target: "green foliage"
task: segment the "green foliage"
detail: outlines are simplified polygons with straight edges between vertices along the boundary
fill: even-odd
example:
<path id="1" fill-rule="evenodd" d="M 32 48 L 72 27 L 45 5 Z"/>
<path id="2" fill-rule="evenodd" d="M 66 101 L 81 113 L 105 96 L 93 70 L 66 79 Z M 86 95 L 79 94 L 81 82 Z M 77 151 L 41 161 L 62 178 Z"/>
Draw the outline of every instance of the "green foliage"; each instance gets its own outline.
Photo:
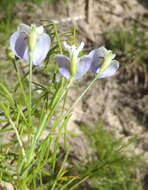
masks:
<path id="1" fill-rule="evenodd" d="M 127 151 L 129 145 L 132 141 L 128 143 L 124 143 L 122 139 L 118 140 L 114 138 L 113 134 L 111 134 L 102 127 L 103 125 L 102 121 L 95 126 L 96 127 L 82 125 L 81 128 L 84 132 L 86 136 L 87 136 L 91 146 L 93 148 L 94 152 L 94 158 L 90 160 L 86 163 L 84 167 L 78 168 L 79 174 L 81 176 L 89 176 L 88 184 L 90 185 L 89 189 L 96 190 L 143 190 L 142 186 L 136 177 L 136 168 L 140 168 L 139 161 L 140 163 L 140 156 L 133 157 L 135 156 L 130 157 L 126 156 L 126 149 Z"/>
<path id="2" fill-rule="evenodd" d="M 137 24 L 132 26 L 131 26 L 126 29 L 120 28 L 116 30 L 108 32 L 105 36 L 106 42 L 106 44 L 109 48 L 114 50 L 120 56 L 125 58 L 124 62 L 125 61 L 127 63 L 136 63 L 145 64 L 145 66 L 147 66 L 148 54 L 147 49 L 148 51 L 148 42 L 147 44 L 148 39 L 147 28 L 143 27 L 139 24 Z M 143 21 L 143 23 L 146 23 L 146 21 Z"/>

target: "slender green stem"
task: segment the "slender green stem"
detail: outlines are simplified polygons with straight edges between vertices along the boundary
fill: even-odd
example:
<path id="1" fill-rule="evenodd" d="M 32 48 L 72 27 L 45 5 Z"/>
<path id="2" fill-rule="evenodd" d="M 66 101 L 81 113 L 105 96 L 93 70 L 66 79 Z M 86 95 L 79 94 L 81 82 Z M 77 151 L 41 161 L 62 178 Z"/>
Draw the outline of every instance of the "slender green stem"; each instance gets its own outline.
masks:
<path id="1" fill-rule="evenodd" d="M 32 125 L 32 112 L 31 114 L 32 110 L 32 52 L 30 52 L 29 55 L 29 122 L 30 128 Z"/>
<path id="2" fill-rule="evenodd" d="M 69 189 L 69 190 L 73 190 L 77 188 L 75 187 L 78 187 L 79 184 L 81 184 L 89 178 L 89 176 L 87 176 L 85 177 L 77 183 L 70 188 Z"/>
<path id="3" fill-rule="evenodd" d="M 51 106 L 52 108 L 53 109 L 49 110 L 48 111 L 44 116 L 42 119 L 36 134 L 33 139 L 32 144 L 27 157 L 28 158 L 27 163 L 28 164 L 32 161 L 33 157 L 33 153 L 38 140 L 46 126 L 47 123 L 50 119 L 54 113 L 55 110 L 57 106 L 62 99 L 65 94 L 66 94 L 67 90 L 71 85 L 73 81 L 73 79 L 72 77 L 68 84 L 65 88 L 61 95 L 59 96 L 55 103 L 54 102 L 52 106 Z"/>
<path id="4" fill-rule="evenodd" d="M 67 182 L 64 186 L 62 186 L 60 190 L 64 190 L 67 189 L 70 184 L 73 184 L 71 183 L 77 179 L 78 178 L 73 178 Z"/>
<path id="5" fill-rule="evenodd" d="M 29 190 L 25 182 L 21 181 L 19 183 L 19 189 L 22 190 Z"/>
<path id="6" fill-rule="evenodd" d="M 68 92 L 70 91 L 68 91 L 70 87 L 71 86 L 73 81 L 73 77 L 72 77 L 66 87 L 66 91 L 65 89 L 63 93 L 61 96 L 60 101 L 63 96 L 64 98 L 63 100 L 62 113 L 64 113 L 64 111 L 67 99 L 68 95 Z"/>
<path id="7" fill-rule="evenodd" d="M 90 83 L 87 87 L 82 93 L 76 100 L 73 104 L 69 109 L 66 114 L 67 115 L 72 111 L 75 106 L 81 99 L 92 86 L 97 79 L 98 79 L 98 74 Z"/>
<path id="8" fill-rule="evenodd" d="M 60 37 L 57 30 L 56 24 L 54 24 L 54 28 L 56 37 L 58 42 L 59 50 L 60 48 L 60 53 L 63 54 L 62 46 L 61 43 L 62 45 Z"/>
<path id="9" fill-rule="evenodd" d="M 100 69 L 100 70 L 95 77 L 89 84 L 87 87 L 82 93 L 76 100 L 66 113 L 65 115 L 67 116 L 73 109 L 75 106 L 76 104 L 77 106 L 77 104 L 86 93 L 92 86 L 95 82 L 97 79 L 98 81 L 98 79 L 102 74 L 104 71 Z"/>
<path id="10" fill-rule="evenodd" d="M 64 166 L 68 157 L 69 151 L 69 149 L 66 153 L 66 154 L 63 161 L 60 169 L 57 175 L 55 182 L 54 182 L 52 187 L 51 190 L 54 190 L 57 184 L 61 177 L 61 174 L 64 168 Z"/>
<path id="11" fill-rule="evenodd" d="M 22 154 L 25 160 L 26 163 L 26 155 L 25 151 L 23 147 L 23 144 L 20 137 L 16 127 L 15 126 L 14 122 L 13 122 L 9 116 L 7 114 L 8 119 L 12 126 L 16 134 L 19 144 L 21 148 Z"/>
<path id="12" fill-rule="evenodd" d="M 65 107 L 68 94 L 68 88 L 67 90 L 64 97 L 62 109 L 62 114 L 64 111 Z"/>
<path id="13" fill-rule="evenodd" d="M 28 103 L 26 94 L 23 86 L 21 77 L 19 71 L 19 69 L 18 69 L 16 64 L 14 60 L 13 63 L 13 64 L 15 68 L 16 73 L 20 87 L 22 94 L 23 95 L 26 106 L 28 107 Z"/>
<path id="14" fill-rule="evenodd" d="M 60 102 L 64 96 L 67 92 L 67 91 L 71 86 L 73 82 L 73 77 L 72 77 L 69 82 L 67 85 L 66 83 L 66 85 L 60 95 L 60 97 L 58 93 L 60 92 L 56 91 L 58 92 L 56 93 L 50 107 L 53 113 L 53 109 L 54 111 L 56 107 Z M 56 98 L 57 95 L 58 98 Z"/>
<path id="15" fill-rule="evenodd" d="M 60 126 L 65 120 L 65 119 L 70 113 L 73 109 L 78 103 L 81 99 L 92 86 L 94 83 L 102 73 L 99 72 L 96 76 L 89 84 L 87 87 L 82 93 L 76 100 L 73 104 L 67 111 L 64 115 L 63 113 L 62 121 L 61 119 Z"/>
<path id="16" fill-rule="evenodd" d="M 47 123 L 50 116 L 49 113 L 50 115 L 50 111 L 46 113 L 42 119 L 42 120 L 40 124 L 36 134 L 34 136 L 32 140 L 32 142 L 28 155 L 27 164 L 30 164 L 31 160 L 32 161 L 34 153 L 35 147 L 37 143 L 37 142 L 39 139 L 39 138 L 41 135 L 46 126 Z"/>

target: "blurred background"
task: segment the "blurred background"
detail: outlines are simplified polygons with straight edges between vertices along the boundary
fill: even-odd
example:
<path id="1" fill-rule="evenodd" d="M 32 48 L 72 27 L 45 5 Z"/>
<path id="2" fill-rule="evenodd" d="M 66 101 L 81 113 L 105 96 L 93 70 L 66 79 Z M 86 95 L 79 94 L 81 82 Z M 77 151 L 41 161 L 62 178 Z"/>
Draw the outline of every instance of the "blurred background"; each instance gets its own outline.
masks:
<path id="1" fill-rule="evenodd" d="M 127 153 L 128 157 L 136 155 L 142 154 L 142 158 L 140 163 L 144 166 L 144 170 L 139 172 L 136 179 L 141 179 L 145 190 L 148 190 L 148 1 L 146 0 L 0 0 L 0 64 L 1 74 L 0 78 L 4 83 L 8 83 L 8 75 L 10 82 L 11 76 L 13 84 L 13 71 L 9 65 L 5 52 L 8 45 L 8 40 L 11 33 L 15 31 L 18 24 L 23 23 L 28 24 L 35 23 L 39 25 L 47 24 L 49 20 L 57 23 L 59 32 L 65 32 L 74 26 L 76 27 L 79 41 L 84 41 L 86 45 L 84 50 L 87 52 L 102 45 L 115 52 L 120 63 L 120 68 L 116 76 L 111 78 L 97 81 L 93 88 L 86 94 L 79 105 L 75 108 L 73 116 L 68 129 L 79 135 L 69 140 L 73 147 L 71 155 L 71 163 L 76 164 L 85 160 L 88 155 L 98 152 L 99 156 L 105 154 L 99 151 L 104 148 L 109 150 L 106 156 L 110 158 L 112 147 L 111 141 L 114 145 L 114 139 L 116 139 L 116 143 L 119 144 L 119 139 L 126 143 L 132 141 L 128 147 Z M 115 176 L 116 168 L 114 174 L 105 169 L 103 174 L 96 174 L 97 163 L 93 169 L 85 167 L 84 171 L 78 169 L 78 173 L 90 172 L 93 177 L 92 181 L 81 187 L 81 189 L 106 190 L 140 190 L 140 187 L 132 186 L 134 187 L 127 186 L 133 182 L 129 181 L 129 172 L 123 181 L 125 181 L 124 185 L 120 180 L 114 184 L 102 182 L 106 184 L 100 188 L 101 182 L 97 183 L 100 175 L 105 175 L 112 181 L 119 178 L 119 174 Z M 69 98 L 71 102 L 79 93 L 79 89 L 83 89 L 85 84 L 89 82 L 92 77 L 88 75 L 83 82 L 78 83 L 77 90 L 72 89 Z M 125 165 L 129 168 L 129 162 L 123 162 L 121 168 L 117 170 L 118 174 L 121 172 Z M 92 140 L 94 144 L 93 149 L 88 139 Z M 108 137 L 108 134 L 113 134 L 112 138 Z M 110 144 L 100 144 L 104 141 Z M 102 131 L 102 127 L 108 133 Z M 9 81 L 10 87 L 12 85 Z M 127 169 L 125 167 L 124 173 Z"/>

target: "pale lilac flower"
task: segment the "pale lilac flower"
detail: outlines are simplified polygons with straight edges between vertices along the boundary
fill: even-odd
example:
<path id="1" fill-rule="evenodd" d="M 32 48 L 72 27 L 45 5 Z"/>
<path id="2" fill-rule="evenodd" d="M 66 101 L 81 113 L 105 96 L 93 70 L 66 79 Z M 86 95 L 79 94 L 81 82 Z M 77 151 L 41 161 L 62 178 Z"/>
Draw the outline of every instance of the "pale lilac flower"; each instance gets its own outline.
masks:
<path id="1" fill-rule="evenodd" d="M 96 74 L 100 72 L 100 68 L 101 70 L 103 65 L 102 65 L 105 60 L 106 60 L 105 67 L 103 70 L 103 71 L 99 77 L 100 79 L 102 78 L 106 78 L 111 76 L 115 74 L 119 67 L 119 62 L 115 60 L 114 61 L 115 55 L 116 54 L 111 54 L 113 53 L 109 50 L 108 50 L 104 47 L 100 47 L 100 48 L 92 50 L 89 54 L 92 58 L 91 70 Z"/>
<path id="2" fill-rule="evenodd" d="M 56 60 L 59 67 L 59 71 L 63 77 L 65 77 L 67 79 L 74 77 L 75 80 L 80 79 L 90 68 L 91 64 L 91 60 L 92 60 L 91 56 L 87 55 L 80 57 L 78 57 L 79 54 L 82 50 L 84 46 L 84 43 L 81 43 L 79 47 L 77 49 L 75 45 L 71 46 L 70 46 L 66 43 L 64 43 L 65 48 L 69 53 L 69 57 L 65 56 L 66 55 L 57 54 L 56 56 Z"/>
<path id="3" fill-rule="evenodd" d="M 24 24 L 20 24 L 16 32 L 13 33 L 10 38 L 10 45 L 14 54 L 19 58 L 25 60 L 25 61 L 29 61 L 29 46 L 28 39 L 31 34 L 31 32 L 32 26 L 35 27 L 35 31 L 37 36 L 35 47 L 33 50 L 33 56 L 32 54 L 33 60 L 33 64 L 36 65 L 40 65 L 43 60 L 45 59 L 50 48 L 50 45 L 51 41 L 49 36 L 45 33 L 43 28 L 42 26 L 38 27 L 35 26 L 35 25 L 29 26 Z"/>

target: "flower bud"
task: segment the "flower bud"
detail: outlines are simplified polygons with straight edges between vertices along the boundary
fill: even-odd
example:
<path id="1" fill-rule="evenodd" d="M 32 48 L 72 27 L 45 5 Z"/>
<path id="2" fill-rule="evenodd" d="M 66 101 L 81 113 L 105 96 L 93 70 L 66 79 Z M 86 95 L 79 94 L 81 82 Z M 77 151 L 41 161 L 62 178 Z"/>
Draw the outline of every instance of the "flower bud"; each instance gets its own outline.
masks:
<path id="1" fill-rule="evenodd" d="M 76 56 L 72 56 L 70 59 L 70 70 L 71 76 L 74 76 L 76 74 L 77 70 L 77 66 L 78 58 Z"/>
<path id="2" fill-rule="evenodd" d="M 114 60 L 115 54 L 114 55 L 110 49 L 107 54 L 104 58 L 104 59 L 101 69 L 99 71 L 99 75 L 103 73 L 109 66 L 112 62 L 113 58 Z"/>
<path id="3" fill-rule="evenodd" d="M 11 60 L 15 60 L 15 56 L 12 51 L 11 47 L 9 47 L 6 49 L 6 53 L 7 57 Z"/>
<path id="4" fill-rule="evenodd" d="M 32 52 L 33 52 L 34 48 L 35 50 L 38 35 L 36 28 L 36 27 L 37 26 L 33 25 L 32 24 L 30 33 L 29 38 L 29 43 L 28 41 L 29 45 L 29 51 Z"/>

